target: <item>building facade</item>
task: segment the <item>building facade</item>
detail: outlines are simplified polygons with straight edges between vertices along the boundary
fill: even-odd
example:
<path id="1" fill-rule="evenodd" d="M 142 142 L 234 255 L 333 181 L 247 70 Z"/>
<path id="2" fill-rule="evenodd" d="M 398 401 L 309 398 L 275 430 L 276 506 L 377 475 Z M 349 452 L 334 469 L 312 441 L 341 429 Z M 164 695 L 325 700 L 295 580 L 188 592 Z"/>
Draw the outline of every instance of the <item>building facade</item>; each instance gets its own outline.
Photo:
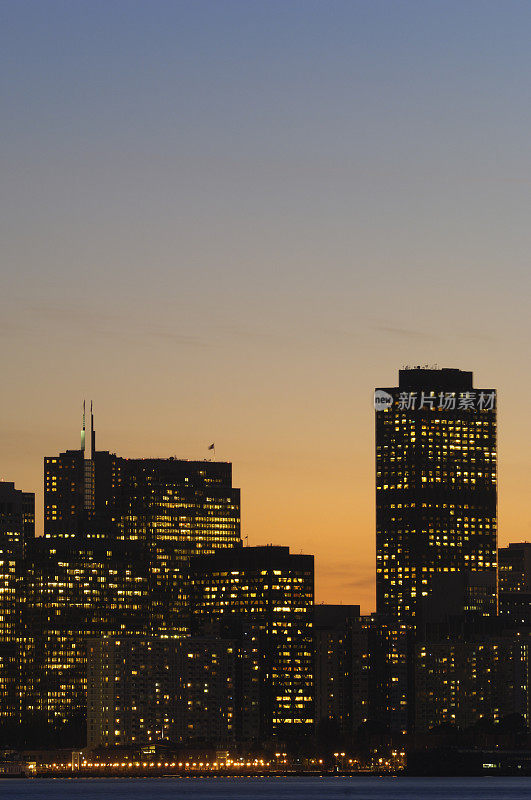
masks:
<path id="1" fill-rule="evenodd" d="M 531 625 L 531 543 L 524 542 L 522 543 L 512 543 L 505 547 L 499 549 L 498 554 L 499 565 L 498 574 L 499 596 L 499 614 L 506 624 L 512 626 Z"/>
<path id="2" fill-rule="evenodd" d="M 34 543 L 28 568 L 28 634 L 25 646 L 26 703 L 29 713 L 43 713 L 48 720 L 66 721 L 73 715 L 83 714 L 86 706 L 86 642 L 88 637 L 132 635 L 182 637 L 189 634 L 188 568 L 191 557 L 240 546 L 240 491 L 232 486 L 232 464 L 220 462 L 179 460 L 174 458 L 128 459 L 97 449 L 92 403 L 88 419 L 84 407 L 80 447 L 44 459 L 44 538 Z"/>
<path id="3" fill-rule="evenodd" d="M 359 606 L 323 605 L 316 605 L 314 611 L 314 654 L 315 720 L 318 727 L 324 723 L 332 723 L 341 736 L 352 736 L 360 725 L 368 720 L 369 710 L 368 683 L 369 668 L 368 631 L 361 618 Z"/>
<path id="4" fill-rule="evenodd" d="M 87 638 L 102 635 L 149 634 L 150 624 L 147 558 L 140 544 L 80 537 L 48 539 L 41 537 L 34 541 L 27 566 L 26 585 L 27 589 L 25 623 L 23 701 L 26 714 L 44 719 L 56 725 L 73 724 L 84 729 L 86 709 Z"/>
<path id="5" fill-rule="evenodd" d="M 85 431 L 85 412 L 81 434 L 81 448 L 44 459 L 44 536 L 51 539 L 81 537 L 92 539 L 115 539 L 142 543 L 148 553 L 150 604 L 153 626 L 172 635 L 184 635 L 188 632 L 186 582 L 187 567 L 191 556 L 214 553 L 220 549 L 228 549 L 241 544 L 240 525 L 240 490 L 232 486 L 232 464 L 224 462 L 192 461 L 167 458 L 128 459 L 97 449 L 91 408 L 89 429 Z"/>
<path id="6" fill-rule="evenodd" d="M 134 746 L 161 743 L 188 746 L 227 746 L 235 743 L 242 724 L 241 715 L 243 711 L 239 690 L 239 675 L 251 665 L 245 660 L 241 642 L 212 635 L 177 640 L 164 637 L 101 637 L 90 640 L 88 644 L 88 701 L 87 740 L 89 748 L 101 746 Z"/>
<path id="7" fill-rule="evenodd" d="M 415 707 L 415 730 L 419 733 L 424 733 L 440 725 L 452 724 L 463 730 L 472 726 L 482 719 L 498 722 L 508 715 L 521 715 L 529 723 L 529 681 L 528 676 L 529 636 L 516 633 L 501 636 L 475 635 L 440 641 L 419 642 L 416 646 L 415 669 L 416 702 Z"/>
<path id="8" fill-rule="evenodd" d="M 176 700 L 178 693 L 178 675 L 175 667 L 177 646 L 175 640 L 142 636 L 132 637 L 126 631 L 122 637 L 105 636 L 89 639 L 87 643 L 87 744 L 90 749 L 101 746 L 134 746 L 169 740 L 174 726 Z"/>
<path id="9" fill-rule="evenodd" d="M 22 712 L 22 663 L 25 637 L 24 614 L 26 600 L 25 555 L 34 538 L 35 516 L 35 494 L 17 490 L 12 482 L 0 482 L 0 719 L 15 721 L 19 720 Z"/>
<path id="10" fill-rule="evenodd" d="M 230 463 L 202 461 L 198 462 L 170 459 L 116 459 L 119 490 L 113 499 L 113 524 L 120 539 L 141 542 L 146 546 L 150 561 L 151 610 L 154 629 L 177 635 L 187 633 L 189 603 L 186 580 L 190 559 L 195 556 L 212 554 L 220 550 L 229 550 L 241 544 L 240 529 L 240 490 L 232 487 L 232 467 Z"/>
<path id="11" fill-rule="evenodd" d="M 243 547 L 191 560 L 190 588 L 192 627 L 200 627 L 207 621 L 216 621 L 227 626 L 247 624 L 254 628 L 258 639 L 260 707 L 260 738 L 285 737 L 310 733 L 314 724 L 313 666 L 313 626 L 314 566 L 313 556 L 290 554 L 288 547 Z"/>

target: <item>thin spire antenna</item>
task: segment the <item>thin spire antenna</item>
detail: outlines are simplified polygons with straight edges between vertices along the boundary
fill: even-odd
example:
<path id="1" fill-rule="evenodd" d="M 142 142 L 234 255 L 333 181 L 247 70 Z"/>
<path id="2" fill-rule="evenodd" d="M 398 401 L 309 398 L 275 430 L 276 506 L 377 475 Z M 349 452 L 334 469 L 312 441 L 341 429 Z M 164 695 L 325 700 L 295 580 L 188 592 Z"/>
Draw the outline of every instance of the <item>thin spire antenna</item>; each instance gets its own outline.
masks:
<path id="1" fill-rule="evenodd" d="M 81 450 L 85 452 L 85 400 L 83 400 L 83 411 L 82 420 L 81 441 Z"/>
<path id="2" fill-rule="evenodd" d="M 93 406 L 93 402 L 91 399 L 91 456 L 94 457 L 95 449 L 95 436 L 94 421 Z"/>
<path id="3" fill-rule="evenodd" d="M 85 451 L 85 459 L 91 460 L 94 456 L 95 444 L 94 419 L 93 410 L 93 404 L 91 400 L 90 407 L 90 428 L 88 437 L 86 437 L 85 442 L 86 446 L 83 448 Z M 84 426 L 85 429 L 85 423 Z"/>

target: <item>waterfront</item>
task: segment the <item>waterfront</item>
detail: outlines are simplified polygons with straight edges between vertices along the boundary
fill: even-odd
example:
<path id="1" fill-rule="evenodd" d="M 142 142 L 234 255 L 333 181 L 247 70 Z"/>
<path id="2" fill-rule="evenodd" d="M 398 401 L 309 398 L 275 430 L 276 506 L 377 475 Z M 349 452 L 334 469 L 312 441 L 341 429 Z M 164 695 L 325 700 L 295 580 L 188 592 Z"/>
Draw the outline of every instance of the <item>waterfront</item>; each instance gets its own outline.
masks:
<path id="1" fill-rule="evenodd" d="M 195 778 L 132 779 L 39 779 L 23 780 L 13 779 L 0 782 L 0 796 L 16 800 L 69 800 L 74 797 L 80 800 L 100 800 L 105 797 L 120 800 L 147 800 L 155 796 L 159 800 L 179 800 L 184 797 L 199 800 L 259 800 L 264 797 L 279 800 L 293 800 L 302 796 L 310 800 L 337 800 L 347 798 L 359 800 L 453 800 L 457 797 L 461 800 L 516 800 L 531 795 L 531 782 L 530 778 L 508 777 L 459 778 L 415 778 L 386 776 L 382 777 L 268 778 Z"/>

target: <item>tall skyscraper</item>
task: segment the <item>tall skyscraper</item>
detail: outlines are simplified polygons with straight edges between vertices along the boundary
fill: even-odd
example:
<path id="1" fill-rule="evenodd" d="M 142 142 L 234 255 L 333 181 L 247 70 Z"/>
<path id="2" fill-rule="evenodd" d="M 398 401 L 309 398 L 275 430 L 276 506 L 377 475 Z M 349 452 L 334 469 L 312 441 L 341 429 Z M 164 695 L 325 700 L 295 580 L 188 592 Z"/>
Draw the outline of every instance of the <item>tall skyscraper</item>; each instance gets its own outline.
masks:
<path id="1" fill-rule="evenodd" d="M 417 368 L 399 370 L 399 386 L 375 390 L 376 428 L 376 488 L 377 610 L 379 615 L 395 622 L 416 626 L 424 600 L 429 597 L 435 575 L 477 572 L 491 574 L 479 591 L 474 580 L 470 582 L 472 598 L 470 605 L 476 612 L 487 614 L 496 610 L 497 480 L 496 395 L 493 389 L 474 389 L 472 373 L 453 369 Z"/>

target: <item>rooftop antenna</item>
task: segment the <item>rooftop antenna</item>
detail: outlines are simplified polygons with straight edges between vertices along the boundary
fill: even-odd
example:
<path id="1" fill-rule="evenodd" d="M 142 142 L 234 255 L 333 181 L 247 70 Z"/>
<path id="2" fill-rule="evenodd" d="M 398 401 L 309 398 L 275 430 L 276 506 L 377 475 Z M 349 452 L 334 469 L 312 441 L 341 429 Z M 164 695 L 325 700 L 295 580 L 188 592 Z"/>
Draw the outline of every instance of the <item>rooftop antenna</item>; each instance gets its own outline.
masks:
<path id="1" fill-rule="evenodd" d="M 95 446 L 94 420 L 93 413 L 93 404 L 91 400 L 90 411 L 90 430 L 89 437 L 86 437 L 85 428 L 85 402 L 84 405 L 83 423 L 82 444 L 82 448 L 84 451 L 86 460 L 91 460 L 93 457 Z"/>
<path id="2" fill-rule="evenodd" d="M 85 452 L 85 400 L 83 400 L 83 411 L 82 420 L 81 441 L 81 450 Z"/>
<path id="3" fill-rule="evenodd" d="M 93 402 L 91 399 L 91 457 L 93 457 L 95 452 L 95 436 L 94 421 L 93 406 Z"/>

